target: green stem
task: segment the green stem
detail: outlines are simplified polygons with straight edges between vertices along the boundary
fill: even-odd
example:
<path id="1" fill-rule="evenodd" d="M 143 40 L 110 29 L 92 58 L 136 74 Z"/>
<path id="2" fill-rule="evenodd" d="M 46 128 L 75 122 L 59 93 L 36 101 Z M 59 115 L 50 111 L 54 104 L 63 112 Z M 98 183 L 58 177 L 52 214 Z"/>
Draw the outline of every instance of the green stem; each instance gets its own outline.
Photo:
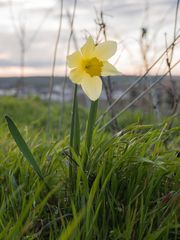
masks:
<path id="1" fill-rule="evenodd" d="M 71 125 L 70 140 L 70 147 L 73 147 L 73 143 L 74 133 L 74 126 L 75 112 L 76 105 L 77 91 L 77 85 L 75 85 L 74 93 L 73 104 L 72 110 L 73 108 L 72 113 Z"/>
<path id="2" fill-rule="evenodd" d="M 73 149 L 77 155 L 78 153 L 79 155 L 80 138 L 79 118 L 78 111 L 77 91 L 77 85 L 75 85 L 74 94 L 73 106 L 72 115 L 71 125 L 70 140 L 70 154 L 72 158 L 72 153 L 71 149 Z M 69 175 L 70 179 L 74 182 L 75 181 L 74 177 L 75 178 L 76 167 L 71 160 L 71 163 L 69 165 Z"/>
<path id="3" fill-rule="evenodd" d="M 91 104 L 88 120 L 86 132 L 85 147 L 84 164 L 85 167 L 86 165 L 88 156 L 91 146 L 92 142 L 93 132 L 95 124 L 97 110 L 98 104 L 98 100 L 94 101 L 91 101 Z"/>

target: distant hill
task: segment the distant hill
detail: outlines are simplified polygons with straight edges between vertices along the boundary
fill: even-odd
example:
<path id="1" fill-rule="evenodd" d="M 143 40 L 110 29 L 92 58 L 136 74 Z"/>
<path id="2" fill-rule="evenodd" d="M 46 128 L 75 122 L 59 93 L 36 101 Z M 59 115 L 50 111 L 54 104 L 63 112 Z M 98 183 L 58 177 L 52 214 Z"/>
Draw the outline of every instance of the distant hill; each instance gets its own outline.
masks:
<path id="1" fill-rule="evenodd" d="M 26 77 L 23 79 L 25 87 L 32 87 L 37 89 L 40 88 L 48 88 L 51 77 L 49 76 L 35 76 L 31 77 Z M 113 84 L 113 85 L 117 86 L 124 87 L 130 84 L 138 78 L 138 76 L 114 76 L 116 77 L 111 77 Z M 0 87 L 1 89 L 8 88 L 15 88 L 20 80 L 20 78 L 16 77 L 5 77 L 7 78 L 1 77 L 0 80 Z M 55 77 L 54 80 L 54 85 L 59 85 L 63 84 L 65 78 L 63 77 Z M 180 81 L 180 76 L 173 76 L 173 79 L 176 81 Z M 146 79 L 146 80 L 150 78 L 155 80 L 155 79 L 160 76 L 148 76 Z M 67 81 L 67 84 L 70 88 L 72 85 L 71 81 Z M 168 81 L 169 77 L 167 77 L 163 79 Z"/>

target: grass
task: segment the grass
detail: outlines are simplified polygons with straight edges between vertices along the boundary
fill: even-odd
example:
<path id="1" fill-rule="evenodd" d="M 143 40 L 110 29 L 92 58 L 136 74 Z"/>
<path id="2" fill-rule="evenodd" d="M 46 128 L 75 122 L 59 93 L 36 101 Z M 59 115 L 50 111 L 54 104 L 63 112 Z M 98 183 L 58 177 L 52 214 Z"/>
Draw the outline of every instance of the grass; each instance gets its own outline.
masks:
<path id="1" fill-rule="evenodd" d="M 28 130 L 34 132 L 35 134 L 40 131 L 41 136 L 46 137 L 47 122 L 48 108 L 48 103 L 42 101 L 37 97 L 22 98 L 6 97 L 0 97 L 0 125 L 4 124 L 4 115 L 8 115 L 13 118 L 14 121 L 19 123 L 19 126 L 23 129 L 28 126 Z M 63 115 L 65 120 L 63 121 L 62 126 L 59 126 L 60 120 L 60 113 L 61 109 L 58 103 L 54 103 L 51 109 L 51 114 L 50 127 L 51 137 L 56 139 L 60 136 L 69 134 L 69 130 L 71 122 L 71 104 L 66 104 Z M 82 119 L 86 117 L 87 112 L 84 108 L 80 108 L 80 116 Z M 82 128 L 85 128 L 84 124 L 82 124 Z"/>
<path id="2" fill-rule="evenodd" d="M 10 114 L 15 120 L 40 167 L 48 184 L 49 189 L 40 179 L 26 160 L 19 151 L 8 131 L 3 119 L 1 119 L 0 136 L 0 225 L 0 239 L 4 240 L 21 239 L 74 239 L 79 240 L 83 239 L 142 240 L 175 240 L 180 238 L 180 218 L 179 214 L 180 206 L 180 194 L 179 190 L 180 182 L 180 162 L 178 156 L 180 140 L 178 133 L 180 129 L 177 125 L 168 130 L 167 123 L 156 125 L 135 123 L 131 125 L 126 125 L 120 133 L 113 136 L 108 132 L 99 133 L 95 132 L 93 140 L 93 145 L 89 153 L 85 170 L 82 165 L 82 157 L 72 153 L 77 170 L 75 192 L 71 193 L 68 166 L 71 162 L 68 151 L 69 137 L 66 133 L 68 129 L 68 119 L 65 123 L 63 137 L 59 141 L 54 132 L 52 141 L 48 142 L 44 134 L 47 109 L 46 104 L 37 99 L 28 99 L 24 101 L 15 100 L 11 99 L 1 99 L 1 115 Z M 81 153 L 85 145 L 84 138 L 81 138 Z M 53 114 L 52 122 L 57 123 L 57 115 Z M 81 124 L 86 113 L 82 108 Z M 58 112 L 58 106 L 54 105 L 53 110 Z M 130 119 L 124 117 L 124 123 Z M 6 109 L 2 104 L 6 102 Z"/>

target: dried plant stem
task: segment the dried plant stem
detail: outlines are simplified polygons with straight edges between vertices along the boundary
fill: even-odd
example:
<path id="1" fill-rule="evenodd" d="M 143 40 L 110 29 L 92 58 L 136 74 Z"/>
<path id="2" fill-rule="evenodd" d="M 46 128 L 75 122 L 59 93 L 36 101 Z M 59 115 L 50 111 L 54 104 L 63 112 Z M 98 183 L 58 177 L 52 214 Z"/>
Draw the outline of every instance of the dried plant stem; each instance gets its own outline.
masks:
<path id="1" fill-rule="evenodd" d="M 49 138 L 50 127 L 50 123 L 51 107 L 51 101 L 53 88 L 54 80 L 55 77 L 54 76 L 56 64 L 57 57 L 57 53 L 60 37 L 62 25 L 63 9 L 63 0 L 60 0 L 60 9 L 59 24 L 57 36 L 55 45 L 53 59 L 52 70 L 51 77 L 49 81 L 49 92 L 48 107 L 48 111 L 47 128 L 47 135 Z"/>
<path id="2" fill-rule="evenodd" d="M 116 115 L 114 118 L 114 119 L 112 119 L 109 121 L 98 130 L 101 131 L 110 124 L 111 124 L 112 121 L 115 121 L 113 120 L 118 118 L 116 117 L 118 117 L 130 107 L 140 99 L 147 93 L 157 84 L 169 73 L 169 69 L 167 72 L 166 70 L 166 73 L 157 80 L 144 91 L 137 97 L 124 108 L 117 114 Z M 171 70 L 180 63 L 180 60 L 176 62 L 171 68 Z"/>
<path id="3" fill-rule="evenodd" d="M 172 75 L 171 67 L 173 58 L 174 51 L 175 45 L 175 43 L 170 50 L 170 56 L 169 58 L 168 51 L 166 51 L 166 60 L 167 66 L 169 70 L 169 75 L 172 88 L 172 90 L 170 90 L 170 94 L 172 95 L 173 101 L 172 109 L 170 115 L 172 116 L 176 114 L 178 106 L 179 98 L 176 91 L 176 85 Z M 180 0 L 177 0 L 176 11 L 175 15 L 174 28 L 174 40 L 176 37 L 177 25 L 178 13 Z M 173 117 L 172 119 L 169 124 L 168 123 L 167 129 L 170 129 L 172 126 L 174 119 Z M 167 49 L 167 37 L 165 33 L 165 45 Z M 167 148 L 168 139 L 164 142 L 166 146 Z"/>
<path id="4" fill-rule="evenodd" d="M 107 28 L 106 24 L 104 20 L 104 16 L 103 11 L 100 11 L 100 12 L 99 16 L 97 10 L 96 12 L 96 16 L 97 20 L 95 21 L 99 28 L 96 38 L 96 43 L 98 44 L 101 33 L 102 33 L 105 41 L 107 41 L 107 32 L 106 28 Z M 113 91 L 111 78 L 109 75 L 106 80 L 103 77 L 101 78 L 102 80 L 106 95 L 107 102 L 109 106 L 112 104 L 113 100 Z M 117 129 L 118 125 L 116 119 L 111 125 L 112 129 Z M 113 106 L 110 111 L 111 117 L 112 119 L 115 115 Z"/>
<path id="5" fill-rule="evenodd" d="M 144 65 L 145 72 L 147 72 L 149 67 L 148 58 L 148 52 L 150 48 L 151 44 L 147 41 L 148 28 L 144 28 L 143 26 L 142 31 L 142 32 L 140 40 L 140 45 L 141 53 Z M 158 102 L 158 98 L 155 89 L 151 89 L 150 94 L 150 98 L 152 99 L 153 111 L 154 109 L 158 122 L 160 119 L 160 111 Z M 145 76 L 145 81 L 147 84 L 147 86 L 150 86 L 152 83 L 152 81 L 150 77 Z M 148 12 L 148 9 L 147 10 Z"/>
<path id="6" fill-rule="evenodd" d="M 169 46 L 156 60 L 148 69 L 143 75 L 143 76 L 137 78 L 135 82 L 130 85 L 118 98 L 112 103 L 98 119 L 96 122 L 97 123 L 99 123 L 102 119 L 103 121 L 104 116 L 109 112 L 114 105 L 118 103 L 120 99 L 121 99 L 134 87 L 140 83 L 153 67 L 163 58 L 166 53 L 166 51 L 170 49 L 172 46 L 172 45 L 176 43 L 176 42 L 180 37 L 180 35 L 178 35 L 175 39 Z"/>
<path id="7" fill-rule="evenodd" d="M 61 114 L 59 116 L 59 124 L 58 131 L 59 133 L 63 122 L 64 106 L 65 103 L 62 101 L 62 106 L 60 106 L 60 110 Z M 74 46 L 77 51 L 78 48 L 78 44 L 76 38 L 74 30 L 72 35 Z M 68 10 L 67 15 L 69 23 L 70 27 L 71 25 L 71 16 L 69 12 Z M 65 77 L 67 77 L 67 66 L 66 64 Z M 65 90 L 64 88 L 62 92 L 66 91 Z"/>
<path id="8" fill-rule="evenodd" d="M 23 88 L 24 82 L 24 74 L 25 60 L 25 56 L 27 52 L 30 48 L 41 28 L 50 12 L 54 9 L 53 8 L 49 9 L 48 10 L 40 23 L 37 27 L 35 31 L 28 41 L 27 40 L 25 37 L 26 37 L 26 31 L 24 19 L 23 17 L 22 21 L 18 21 L 18 24 L 16 24 L 16 20 L 14 14 L 12 4 L 12 0 L 8 0 L 10 16 L 12 24 L 20 46 L 20 62 L 21 72 L 19 81 L 17 84 L 17 96 L 19 93 L 19 89 L 20 87 Z"/>
<path id="9" fill-rule="evenodd" d="M 61 109 L 59 128 L 60 129 L 63 124 L 64 109 L 65 101 L 65 90 L 68 76 L 67 78 L 67 60 L 66 62 L 65 71 L 65 75 L 63 83 L 62 92 L 62 98 Z M 69 35 L 67 49 L 66 56 L 68 56 L 70 51 L 71 41 L 73 34 L 73 29 L 75 16 L 77 4 L 77 0 L 74 0 L 74 4 L 73 9 L 72 18 L 70 22 L 70 33 Z"/>
<path id="10" fill-rule="evenodd" d="M 9 10 L 12 23 L 13 27 L 14 27 L 15 33 L 19 42 L 20 48 L 20 70 L 21 68 L 20 78 L 17 84 L 16 94 L 18 97 L 20 90 L 24 88 L 24 75 L 25 57 L 26 48 L 25 45 L 25 37 L 26 31 L 25 27 L 24 18 L 20 20 L 22 20 L 23 21 L 19 21 L 18 26 L 16 23 L 11 0 L 9 0 Z"/>
<path id="11" fill-rule="evenodd" d="M 173 103 L 172 108 L 171 115 L 174 115 L 176 113 L 178 105 L 178 99 L 179 101 L 176 91 L 176 85 L 172 75 L 171 67 L 172 63 L 173 57 L 174 52 L 175 44 L 173 44 L 170 50 L 170 57 L 167 50 L 166 53 L 166 60 L 167 66 L 169 70 L 169 75 L 172 88 L 172 93 Z M 176 11 L 175 15 L 174 28 L 174 39 L 176 39 L 177 23 L 178 16 L 179 4 L 180 0 L 177 0 Z M 165 45 L 167 49 L 167 37 L 165 33 Z"/>

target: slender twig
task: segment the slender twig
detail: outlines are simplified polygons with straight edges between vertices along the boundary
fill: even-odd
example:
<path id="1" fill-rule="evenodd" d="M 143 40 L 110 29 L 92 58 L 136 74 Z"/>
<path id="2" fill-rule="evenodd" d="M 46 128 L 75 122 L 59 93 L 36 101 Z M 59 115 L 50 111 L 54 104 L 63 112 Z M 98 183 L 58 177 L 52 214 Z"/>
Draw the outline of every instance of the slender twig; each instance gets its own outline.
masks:
<path id="1" fill-rule="evenodd" d="M 144 91 L 140 94 L 131 102 L 117 114 L 116 115 L 114 118 L 109 121 L 98 130 L 101 131 L 105 128 L 113 121 L 118 117 L 130 107 L 140 99 L 147 93 L 157 84 L 169 73 L 169 68 L 168 71 L 165 71 L 167 72 L 152 84 Z M 176 62 L 171 68 L 171 70 L 180 63 L 180 60 Z"/>
<path id="2" fill-rule="evenodd" d="M 62 107 L 60 109 L 59 122 L 58 131 L 59 133 L 62 125 L 63 119 L 63 113 L 62 112 L 64 111 L 64 107 L 62 103 Z M 79 49 L 78 44 L 74 30 L 73 33 L 72 37 L 75 49 L 78 50 Z M 71 16 L 69 11 L 68 10 L 67 15 L 69 23 L 70 27 L 71 25 Z"/>
<path id="3" fill-rule="evenodd" d="M 101 10 L 99 15 L 98 12 L 95 8 L 96 12 L 96 18 L 95 23 L 98 25 L 99 29 L 96 38 L 96 44 L 98 44 L 101 33 L 102 33 L 105 41 L 107 41 L 107 28 L 106 24 L 104 20 L 104 15 L 102 10 Z M 109 76 L 107 76 L 106 81 L 103 77 L 101 78 L 102 80 L 105 91 L 106 96 L 108 105 L 110 106 L 112 104 L 113 100 L 113 91 L 111 77 Z M 117 128 L 117 121 L 115 120 L 112 124 L 112 128 L 115 129 Z M 111 111 L 110 111 L 112 119 L 115 115 L 114 110 L 114 108 L 111 108 Z"/>
<path id="4" fill-rule="evenodd" d="M 28 50 L 30 49 L 33 42 L 36 38 L 36 37 L 45 21 L 46 18 L 47 20 L 47 17 L 52 10 L 54 8 L 48 10 L 47 12 L 40 23 L 37 27 L 35 31 L 29 41 L 27 43 L 26 34 L 26 29 L 25 27 L 24 16 L 22 20 L 22 17 L 20 22 L 20 19 L 18 25 L 16 24 L 16 20 L 15 18 L 13 9 L 12 4 L 12 0 L 8 0 L 9 6 L 9 10 L 12 24 L 14 28 L 15 32 L 16 35 L 19 42 L 21 55 L 20 57 L 21 75 L 19 80 L 17 84 L 17 96 L 19 93 L 19 86 L 25 87 L 24 86 L 24 72 L 25 60 L 25 56 Z"/>
<path id="5" fill-rule="evenodd" d="M 177 0 L 176 11 L 175 16 L 174 31 L 174 41 L 176 38 L 177 24 L 178 16 L 179 6 L 180 0 Z M 170 62 L 172 62 L 173 55 L 174 53 L 174 49 L 175 45 L 172 45 L 172 49 L 171 54 Z"/>
<path id="6" fill-rule="evenodd" d="M 142 31 L 140 39 L 140 45 L 141 53 L 144 65 L 145 72 L 147 72 L 147 71 L 149 67 L 148 57 L 148 53 L 151 47 L 151 43 L 147 40 L 148 30 L 148 28 L 146 27 L 142 27 Z M 160 120 L 160 112 L 159 107 L 157 93 L 156 95 L 155 89 L 151 89 L 150 94 L 150 98 L 151 96 L 153 108 L 156 114 L 157 118 L 157 120 Z M 151 77 L 146 76 L 145 78 L 145 82 L 147 82 L 147 84 L 149 87 L 152 83 L 152 81 Z M 148 7 L 147 5 L 146 11 L 148 12 Z M 148 13 L 147 14 L 148 16 Z"/>
<path id="7" fill-rule="evenodd" d="M 9 9 L 11 20 L 12 23 L 15 31 L 15 35 L 16 34 L 19 41 L 20 43 L 22 41 L 21 36 L 20 30 L 17 24 L 16 23 L 14 13 L 12 6 L 12 0 L 9 0 Z"/>
<path id="8" fill-rule="evenodd" d="M 158 28 L 157 30 L 155 26 L 155 30 L 153 36 L 150 40 L 148 33 L 149 33 L 149 26 L 148 22 L 149 16 L 149 2 L 146 0 L 145 16 L 143 25 L 142 30 L 141 38 L 140 40 L 141 54 L 143 59 L 145 72 L 148 70 L 149 66 L 149 58 L 148 54 L 150 50 L 153 50 L 153 46 L 158 35 L 158 31 L 162 28 L 160 27 L 165 17 L 168 17 L 167 16 L 167 12 L 166 15 L 161 20 L 160 24 L 158 24 Z M 156 89 L 152 88 L 150 92 L 149 94 L 150 94 L 151 99 L 150 99 L 152 103 L 154 112 L 155 112 L 158 122 L 160 119 L 161 114 L 160 109 L 158 93 L 157 93 Z M 147 83 L 149 87 L 153 82 L 152 78 L 148 76 L 148 78 L 144 77 Z M 154 58 L 153 56 L 152 61 Z M 157 53 L 158 52 L 154 53 L 157 54 Z M 156 75 L 157 77 L 157 74 Z"/>
<path id="9" fill-rule="evenodd" d="M 59 127 L 60 129 L 63 123 L 64 106 L 65 104 L 65 91 L 67 79 L 68 78 L 67 75 L 67 62 L 66 60 L 65 71 L 65 75 L 63 83 L 62 92 L 62 104 L 60 118 L 60 125 Z M 67 56 L 69 55 L 71 43 L 71 39 L 73 35 L 73 31 L 74 23 L 75 16 L 77 4 L 77 0 L 74 0 L 74 4 L 73 9 L 72 18 L 70 24 L 70 32 L 68 40 L 67 50 L 66 55 Z M 68 14 L 67 15 L 68 17 Z"/>
<path id="10" fill-rule="evenodd" d="M 53 7 L 51 8 L 50 8 L 47 10 L 42 18 L 42 19 L 32 35 L 29 40 L 29 43 L 27 44 L 26 51 L 28 51 L 31 47 L 31 46 L 35 40 L 40 31 L 42 27 L 45 23 L 45 22 L 48 18 L 48 17 L 50 14 L 54 9 L 54 7 Z"/>
<path id="11" fill-rule="evenodd" d="M 148 44 L 143 48 L 141 49 L 143 50 L 147 49 L 146 46 L 148 46 L 148 50 L 150 47 L 152 50 L 152 47 L 158 35 L 159 30 L 160 32 L 161 27 L 160 27 L 165 19 L 168 17 L 167 11 L 164 16 L 159 23 L 158 25 L 157 23 L 158 28 L 156 30 L 156 27 L 154 28 L 155 30 Z M 154 109 L 158 120 L 159 118 L 160 120 L 160 109 L 159 105 L 158 96 L 156 89 L 152 89 L 150 92 L 152 100 L 153 105 L 153 109 Z M 176 38 L 177 34 L 176 35 L 177 18 L 178 12 L 179 0 L 177 2 L 175 18 L 174 31 L 174 39 Z M 172 75 L 171 70 L 169 73 L 172 87 L 172 91 L 175 93 L 175 83 L 172 78 Z M 171 51 L 167 51 L 167 60 L 166 58 L 167 65 L 169 65 L 168 58 L 168 54 L 169 52 L 171 56 L 173 55 L 173 51 L 175 46 L 175 44 L 173 44 L 171 49 L 169 50 Z M 174 94 L 174 103 L 173 105 L 176 106 L 177 100 L 177 99 L 175 96 L 176 94 Z M 152 56 L 152 60 L 156 57 L 157 51 L 155 51 L 155 53 L 153 57 Z M 174 6 L 172 5 L 168 10 L 168 12 L 171 11 Z M 148 5 L 147 3 L 146 12 L 147 13 L 146 15 L 148 15 Z M 145 19 L 146 23 L 148 18 L 148 17 L 146 16 Z M 144 63 L 147 59 L 145 55 L 144 61 Z M 149 81 L 151 85 L 151 78 L 149 78 Z M 145 35 L 144 40 L 146 40 L 146 36 Z M 144 51 L 144 52 L 146 56 L 146 51 Z M 176 109 L 176 107 L 173 107 L 173 109 Z M 166 44 L 166 49 L 167 47 L 167 42 Z M 144 28 L 147 29 L 149 28 Z M 171 59 L 172 61 L 172 56 Z M 145 65 L 146 67 L 146 62 Z M 172 112 L 174 112 L 173 110 Z M 169 69 L 169 66 L 168 67 Z"/>
<path id="12" fill-rule="evenodd" d="M 26 42 L 26 46 L 25 50 L 28 51 L 30 48 L 32 44 L 33 43 L 45 22 L 45 21 L 49 15 L 54 9 L 54 7 L 53 7 L 49 9 L 48 9 L 44 16 L 43 17 L 39 24 L 30 38 L 28 42 L 27 44 Z M 18 26 L 16 23 L 16 22 L 12 6 L 12 0 L 8 0 L 9 2 L 9 9 L 11 20 L 12 23 L 15 31 L 15 35 L 16 34 L 18 39 L 21 44 L 22 44 L 22 38 L 21 33 L 22 27 Z"/>
<path id="13" fill-rule="evenodd" d="M 180 35 L 178 35 L 175 39 L 169 46 L 156 60 L 148 69 L 143 75 L 143 76 L 137 78 L 135 82 L 130 85 L 118 98 L 111 104 L 99 118 L 96 123 L 97 123 L 103 119 L 105 115 L 109 112 L 112 107 L 119 102 L 119 100 L 123 98 L 129 91 L 142 81 L 144 78 L 149 72 L 163 57 L 166 53 L 166 51 L 170 49 L 175 42 L 180 38 Z"/>
<path id="14" fill-rule="evenodd" d="M 75 49 L 78 50 L 79 48 L 76 36 L 75 31 L 73 31 L 72 38 L 74 45 Z M 67 11 L 67 19 L 68 17 L 69 26 L 71 26 L 71 15 L 69 11 Z"/>
<path id="15" fill-rule="evenodd" d="M 173 99 L 173 104 L 172 108 L 173 108 L 175 99 L 174 100 L 175 96 L 174 97 L 175 90 L 173 82 L 171 68 L 170 70 L 171 66 L 172 58 L 171 59 L 171 61 L 169 57 L 169 53 L 167 50 L 166 52 L 166 63 L 169 70 L 169 73 L 170 81 L 172 84 L 172 88 L 170 92 L 171 92 L 171 96 L 172 94 L 174 101 Z M 165 32 L 165 45 L 167 49 L 167 36 Z M 174 51 L 174 47 L 171 48 L 171 52 L 170 54 L 172 55 L 171 56 L 173 55 L 171 53 L 173 52 Z"/>
<path id="16" fill-rule="evenodd" d="M 161 28 L 162 29 L 164 21 L 168 18 L 169 14 L 169 12 L 172 12 L 173 6 L 174 8 L 173 3 L 167 10 L 164 14 L 164 15 L 156 25 L 157 26 L 153 26 L 154 30 L 155 29 L 153 34 L 152 34 L 150 42 L 153 44 L 157 38 L 159 33 L 160 33 Z M 156 57 L 157 53 L 156 48 L 154 49 L 154 53 L 151 59 L 153 61 Z"/>
<path id="17" fill-rule="evenodd" d="M 56 64 L 57 57 L 57 53 L 60 37 L 62 25 L 63 9 L 63 0 L 60 0 L 60 8 L 59 23 L 57 36 L 55 44 L 54 52 L 53 57 L 54 55 L 53 59 L 52 70 L 51 77 L 49 81 L 49 91 L 48 108 L 48 112 L 47 129 L 47 136 L 49 136 L 50 124 L 51 105 L 51 101 L 53 88 L 54 82 L 54 76 Z"/>
<path id="18" fill-rule="evenodd" d="M 173 58 L 174 51 L 175 45 L 175 44 L 173 44 L 171 49 L 170 56 L 169 58 L 168 51 L 166 53 L 166 61 L 169 71 L 169 75 L 172 88 L 171 90 L 170 88 L 170 93 L 172 98 L 173 98 L 172 110 L 170 114 L 171 116 L 175 114 L 177 110 L 179 98 L 177 95 L 176 90 L 176 85 L 174 80 L 173 79 L 172 75 L 171 66 Z M 174 24 L 174 39 L 176 38 L 177 26 L 178 13 L 180 0 L 177 0 L 176 10 Z M 170 123 L 169 123 L 167 128 L 170 129 L 173 123 L 174 119 L 173 117 Z M 167 39 L 165 34 L 165 44 L 167 47 Z M 165 143 L 167 146 L 167 141 Z"/>
<path id="19" fill-rule="evenodd" d="M 70 27 L 70 32 L 68 40 L 68 43 L 66 56 L 68 56 L 70 51 L 71 39 L 73 35 L 73 30 L 75 15 L 77 3 L 77 0 L 74 0 L 74 4 L 72 17 Z M 66 62 L 65 77 L 65 79 L 63 83 L 62 99 L 62 104 L 64 104 L 65 93 L 65 89 L 67 80 L 67 62 Z"/>
<path id="20" fill-rule="evenodd" d="M 176 86 L 172 76 L 171 66 L 173 58 L 174 52 L 175 44 L 173 44 L 170 52 L 170 57 L 168 54 L 168 50 L 166 53 L 166 61 L 169 71 L 169 75 L 172 88 L 173 104 L 172 108 L 171 115 L 174 115 L 177 109 L 178 103 L 178 98 L 176 92 Z M 177 0 L 176 10 L 174 24 L 174 35 L 173 33 L 174 39 L 176 38 L 177 24 L 178 15 L 179 5 L 180 0 Z M 165 44 L 167 47 L 167 38 L 165 34 Z"/>

